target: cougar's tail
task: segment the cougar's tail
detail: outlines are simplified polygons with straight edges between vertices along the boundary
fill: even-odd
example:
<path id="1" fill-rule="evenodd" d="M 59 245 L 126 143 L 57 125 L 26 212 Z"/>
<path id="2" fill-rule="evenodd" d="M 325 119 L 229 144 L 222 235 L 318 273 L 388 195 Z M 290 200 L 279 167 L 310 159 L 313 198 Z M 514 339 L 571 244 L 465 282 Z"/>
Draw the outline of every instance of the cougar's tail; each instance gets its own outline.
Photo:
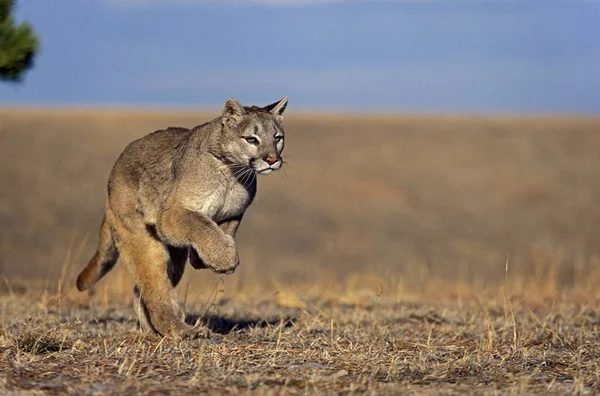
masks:
<path id="1" fill-rule="evenodd" d="M 119 255 L 110 227 L 105 217 L 104 217 L 100 228 L 98 249 L 83 271 L 78 276 L 76 284 L 79 291 L 85 290 L 93 285 L 111 270 L 117 262 Z"/>

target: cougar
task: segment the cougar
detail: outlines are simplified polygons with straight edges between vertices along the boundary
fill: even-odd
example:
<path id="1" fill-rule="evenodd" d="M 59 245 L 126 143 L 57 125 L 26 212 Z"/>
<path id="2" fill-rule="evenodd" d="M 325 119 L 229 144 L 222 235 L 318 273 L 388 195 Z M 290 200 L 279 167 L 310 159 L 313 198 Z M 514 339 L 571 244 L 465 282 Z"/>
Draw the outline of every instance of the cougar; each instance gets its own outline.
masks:
<path id="1" fill-rule="evenodd" d="M 204 326 L 193 327 L 185 323 L 185 314 L 177 302 L 174 289 L 182 278 L 187 260 L 196 269 L 208 268 L 218 273 L 232 274 L 240 263 L 234 238 L 246 210 L 254 199 L 257 189 L 256 174 L 265 175 L 281 168 L 283 163 L 281 155 L 284 145 L 283 115 L 289 99 L 285 98 L 266 107 L 244 106 L 233 97 L 224 103 L 220 117 L 191 129 L 172 127 L 154 132 L 129 144 L 115 163 L 108 180 L 108 194 L 105 200 L 105 214 L 100 227 L 97 251 L 77 279 L 77 289 L 82 291 L 92 286 L 112 269 L 119 258 L 125 263 L 134 280 L 134 306 L 142 330 L 184 338 L 209 337 L 211 332 Z"/>

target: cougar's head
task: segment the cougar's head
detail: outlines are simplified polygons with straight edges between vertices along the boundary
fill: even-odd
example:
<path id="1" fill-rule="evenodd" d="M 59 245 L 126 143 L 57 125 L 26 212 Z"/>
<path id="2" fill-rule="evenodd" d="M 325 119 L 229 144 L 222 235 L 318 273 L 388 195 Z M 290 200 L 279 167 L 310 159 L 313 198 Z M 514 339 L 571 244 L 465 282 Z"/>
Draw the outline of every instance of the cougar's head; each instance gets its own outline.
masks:
<path id="1" fill-rule="evenodd" d="M 284 147 L 283 113 L 287 106 L 288 99 L 285 97 L 279 101 L 264 107 L 253 106 L 249 107 L 242 106 L 240 102 L 235 99 L 228 99 L 223 106 L 222 115 L 223 134 L 222 139 L 222 155 L 229 163 L 239 166 L 253 169 L 256 173 L 264 175 L 281 168 L 282 164 L 281 154 Z"/>

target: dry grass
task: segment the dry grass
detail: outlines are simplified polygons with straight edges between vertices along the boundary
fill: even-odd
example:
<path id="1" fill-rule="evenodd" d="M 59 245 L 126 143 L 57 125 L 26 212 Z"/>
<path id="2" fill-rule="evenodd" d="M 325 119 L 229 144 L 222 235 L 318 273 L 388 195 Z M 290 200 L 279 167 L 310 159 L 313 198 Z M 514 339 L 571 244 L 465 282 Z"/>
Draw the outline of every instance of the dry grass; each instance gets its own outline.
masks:
<path id="1" fill-rule="evenodd" d="M 473 299 L 468 301 L 420 302 L 377 296 L 357 298 L 352 301 L 295 295 L 285 298 L 244 295 L 244 301 L 220 299 L 206 312 L 200 307 L 190 312 L 204 312 L 203 321 L 216 333 L 210 341 L 189 341 L 178 343 L 155 336 L 144 336 L 137 332 L 132 309 L 120 300 L 68 296 L 62 303 L 61 313 L 55 296 L 36 296 L 25 294 L 0 298 L 0 390 L 36 390 L 54 393 L 194 393 L 345 393 L 351 392 L 410 393 L 464 392 L 486 394 L 504 393 L 591 394 L 600 391 L 600 349 L 599 336 L 600 312 L 596 301 L 584 304 L 558 300 L 540 300 L 533 304 L 513 296 L 511 311 L 505 297 Z"/>
<path id="2" fill-rule="evenodd" d="M 599 292 L 600 274 L 600 184 L 597 179 L 600 168 L 600 120 L 568 118 L 357 117 L 294 115 L 287 118 L 286 172 L 260 179 L 259 193 L 242 226 L 237 239 L 243 266 L 229 278 L 189 269 L 179 290 L 188 312 L 200 318 L 217 333 L 211 342 L 176 342 L 138 334 L 131 304 L 131 281 L 119 264 L 90 296 L 73 291 L 73 278 L 93 252 L 108 172 L 122 148 L 133 139 L 168 125 L 192 126 L 209 118 L 205 115 L 160 112 L 46 111 L 0 110 L 0 391 L 30 390 L 51 393 L 215 393 L 344 393 L 353 392 L 402 393 L 496 393 L 589 394 L 600 392 Z"/>

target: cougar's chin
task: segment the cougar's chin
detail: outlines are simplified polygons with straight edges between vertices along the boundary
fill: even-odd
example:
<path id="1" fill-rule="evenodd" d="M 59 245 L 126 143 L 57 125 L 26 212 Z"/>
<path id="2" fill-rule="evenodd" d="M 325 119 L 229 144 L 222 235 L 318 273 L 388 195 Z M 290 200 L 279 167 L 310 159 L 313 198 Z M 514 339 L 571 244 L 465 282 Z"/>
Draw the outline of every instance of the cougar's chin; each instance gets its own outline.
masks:
<path id="1" fill-rule="evenodd" d="M 269 165 L 264 161 L 262 161 L 265 166 L 261 169 L 255 166 L 254 168 L 257 174 L 262 175 L 266 175 L 272 172 L 272 171 L 276 171 L 280 169 L 281 168 L 283 163 L 281 159 L 275 163 L 271 165 Z"/>

